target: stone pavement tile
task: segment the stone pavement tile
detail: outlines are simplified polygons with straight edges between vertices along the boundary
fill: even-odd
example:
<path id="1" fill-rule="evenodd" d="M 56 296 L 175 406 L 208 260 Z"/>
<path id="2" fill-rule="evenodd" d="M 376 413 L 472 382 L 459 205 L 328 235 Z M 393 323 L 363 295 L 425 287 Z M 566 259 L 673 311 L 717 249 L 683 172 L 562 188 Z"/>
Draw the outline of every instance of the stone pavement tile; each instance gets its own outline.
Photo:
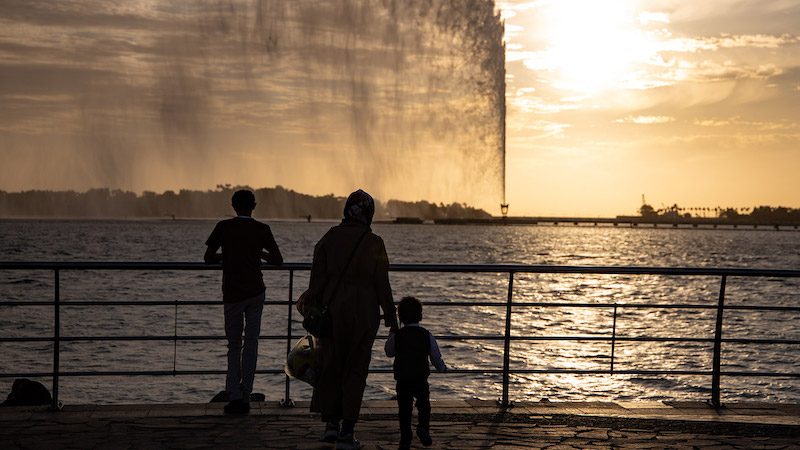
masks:
<path id="1" fill-rule="evenodd" d="M 638 408 L 636 409 L 629 409 L 624 413 L 629 417 L 634 417 L 646 415 L 649 416 L 653 415 L 664 416 L 681 416 L 689 414 L 695 414 L 698 410 L 683 410 L 675 408 Z"/>
<path id="2" fill-rule="evenodd" d="M 452 400 L 446 400 L 449 402 L 457 404 L 461 403 L 463 407 L 464 402 L 465 403 L 470 406 L 496 406 L 498 401 L 487 399 L 470 398 L 468 399 L 460 400 L 456 399 Z"/>
<path id="3" fill-rule="evenodd" d="M 205 408 L 197 406 L 199 407 L 171 408 L 153 408 L 147 412 L 147 417 L 195 417 L 205 415 Z"/>
<path id="4" fill-rule="evenodd" d="M 92 419 L 99 419 L 122 418 L 131 418 L 142 417 L 146 416 L 147 412 L 148 411 L 132 410 L 127 411 L 123 409 L 108 409 L 100 408 L 90 413 L 89 417 Z"/>
<path id="5" fill-rule="evenodd" d="M 512 411 L 516 413 L 522 414 L 535 415 L 553 415 L 553 409 L 548 407 L 528 406 L 516 406 Z"/>
<path id="6" fill-rule="evenodd" d="M 397 414 L 398 410 L 396 406 L 393 408 L 381 408 L 369 407 L 361 409 L 361 416 L 386 415 Z M 432 411 L 435 413 L 437 412 L 435 408 L 432 407 Z"/>
<path id="7" fill-rule="evenodd" d="M 800 404 L 775 404 L 775 409 L 776 409 L 785 413 L 793 415 L 800 416 Z"/>
<path id="8" fill-rule="evenodd" d="M 119 410 L 132 410 L 139 411 L 148 410 L 158 405 L 156 404 L 112 404 L 110 405 L 99 405 L 96 409 Z"/>
<path id="9" fill-rule="evenodd" d="M 522 436 L 528 435 L 532 429 L 513 427 L 506 426 L 506 424 L 501 425 L 503 426 L 492 427 L 492 436 L 498 440 L 513 440 L 518 439 Z"/>
<path id="10" fill-rule="evenodd" d="M 703 401 L 664 401 L 663 403 L 668 406 L 676 408 L 687 409 L 714 409 L 714 407 L 708 403 Z"/>
<path id="11" fill-rule="evenodd" d="M 3 411 L 3 409 L 0 409 L 0 422 L 9 421 L 26 421 L 30 420 L 34 413 L 29 410 L 7 411 Z M 12 409 L 11 407 L 7 409 Z"/>
<path id="12" fill-rule="evenodd" d="M 362 407 L 369 407 L 384 408 L 397 407 L 397 400 L 370 400 L 362 402 Z M 440 402 L 436 401 L 431 401 L 432 405 L 436 405 Z"/>
<path id="13" fill-rule="evenodd" d="M 577 407 L 558 406 L 550 410 L 548 414 L 557 415 L 570 415 L 583 414 L 584 412 L 583 410 Z"/>
<path id="14" fill-rule="evenodd" d="M 634 441 L 628 442 L 624 441 L 620 442 L 611 441 L 607 443 L 612 447 L 610 448 L 618 449 L 616 448 L 630 450 L 637 449 L 635 450 L 654 449 L 664 449 L 664 444 L 660 442 L 638 442 Z"/>
<path id="15" fill-rule="evenodd" d="M 626 429 L 618 430 L 614 429 L 609 431 L 609 438 L 618 438 L 636 440 L 652 440 L 657 436 L 658 432 L 654 430 L 632 430 Z"/>
<path id="16" fill-rule="evenodd" d="M 577 437 L 572 437 L 566 438 L 560 441 L 559 444 L 564 445 L 570 445 L 576 448 L 584 448 L 589 445 L 593 443 L 593 441 L 600 441 L 596 440 L 581 438 L 576 436 Z"/>
<path id="17" fill-rule="evenodd" d="M 581 408 L 604 408 L 608 409 L 621 408 L 616 402 L 591 401 L 590 401 L 586 402 L 564 402 L 576 407 Z M 555 402 L 555 405 L 557 405 L 562 402 Z"/>
<path id="18" fill-rule="evenodd" d="M 751 409 L 737 408 L 735 409 L 728 409 L 728 411 L 734 414 L 740 415 L 757 416 L 783 416 L 787 414 L 785 412 L 777 409 Z"/>
<path id="19" fill-rule="evenodd" d="M 730 416 L 723 419 L 724 422 L 757 425 L 762 424 L 777 425 L 800 426 L 800 417 L 788 416 L 764 416 L 760 417 L 750 416 Z"/>
<path id="20" fill-rule="evenodd" d="M 497 443 L 490 448 L 493 450 L 527 450 L 533 448 L 538 448 L 532 445 L 522 444 L 515 444 Z"/>
<path id="21" fill-rule="evenodd" d="M 72 413 L 52 412 L 39 412 L 31 414 L 30 421 L 38 421 L 50 423 L 62 423 L 66 424 L 73 423 L 82 423 L 89 420 L 89 414 L 81 412 Z"/>
<path id="22" fill-rule="evenodd" d="M 443 400 L 441 399 L 431 403 L 436 405 L 440 408 L 453 408 L 462 409 L 473 405 L 468 402 L 478 402 L 479 405 L 483 405 L 484 402 L 492 402 L 488 400 L 468 399 L 464 400 L 460 399 L 451 399 Z"/>
<path id="23" fill-rule="evenodd" d="M 670 406 L 666 405 L 661 401 L 621 401 L 616 403 L 617 405 L 625 409 L 639 409 L 643 408 L 647 409 L 670 408 Z"/>
<path id="24" fill-rule="evenodd" d="M 604 440 L 608 439 L 609 435 L 608 434 L 609 430 L 605 429 L 591 429 L 593 430 L 581 431 L 577 433 L 576 437 L 589 440 Z"/>
<path id="25" fill-rule="evenodd" d="M 493 407 L 485 406 L 473 406 L 475 407 L 470 407 L 463 411 L 469 414 L 489 415 L 502 414 L 514 414 L 509 410 L 505 411 L 497 406 Z"/>
<path id="26" fill-rule="evenodd" d="M 768 410 L 775 409 L 778 404 L 774 403 L 757 402 L 749 401 L 744 401 L 746 402 L 723 403 L 723 407 L 730 409 L 746 409 L 750 410 L 759 409 L 766 409 Z"/>
<path id="27" fill-rule="evenodd" d="M 621 408 L 611 408 L 591 407 L 586 408 L 577 408 L 575 409 L 581 412 L 579 413 L 584 415 L 603 416 L 608 416 L 612 417 L 617 416 L 625 416 L 631 413 L 629 411 Z"/>
<path id="28" fill-rule="evenodd" d="M 91 412 L 95 410 L 99 407 L 105 407 L 105 405 L 83 404 L 79 404 L 75 405 L 64 405 L 61 411 L 64 412 Z"/>
<path id="29" fill-rule="evenodd" d="M 293 407 L 285 408 L 282 407 L 278 408 L 270 408 L 263 411 L 264 415 L 276 416 L 281 417 L 307 417 L 313 414 L 309 411 L 308 407 Z"/>

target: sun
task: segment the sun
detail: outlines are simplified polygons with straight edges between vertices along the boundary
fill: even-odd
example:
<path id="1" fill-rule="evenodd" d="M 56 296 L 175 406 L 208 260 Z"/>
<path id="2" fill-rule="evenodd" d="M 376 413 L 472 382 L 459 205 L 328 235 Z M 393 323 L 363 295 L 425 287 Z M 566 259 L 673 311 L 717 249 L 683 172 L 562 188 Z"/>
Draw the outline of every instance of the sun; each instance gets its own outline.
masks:
<path id="1" fill-rule="evenodd" d="M 552 77 L 551 82 L 558 88 L 586 95 L 590 95 L 611 89 L 620 88 L 635 82 L 639 64 L 653 53 L 648 33 L 641 29 L 632 2 L 621 0 L 610 2 L 601 2 L 594 0 L 557 0 L 542 4 L 545 50 L 537 52 L 539 60 L 536 69 L 546 69 Z"/>

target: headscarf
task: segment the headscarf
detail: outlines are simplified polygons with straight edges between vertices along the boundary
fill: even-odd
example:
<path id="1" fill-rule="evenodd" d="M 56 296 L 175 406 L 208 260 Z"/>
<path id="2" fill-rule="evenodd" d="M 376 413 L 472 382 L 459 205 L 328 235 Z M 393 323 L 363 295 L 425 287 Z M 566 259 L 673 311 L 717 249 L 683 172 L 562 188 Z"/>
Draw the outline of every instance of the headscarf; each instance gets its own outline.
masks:
<path id="1" fill-rule="evenodd" d="M 343 223 L 357 223 L 368 226 L 371 224 L 375 210 L 374 200 L 370 195 L 363 190 L 359 189 L 349 195 L 344 207 L 343 216 L 344 214 Z"/>

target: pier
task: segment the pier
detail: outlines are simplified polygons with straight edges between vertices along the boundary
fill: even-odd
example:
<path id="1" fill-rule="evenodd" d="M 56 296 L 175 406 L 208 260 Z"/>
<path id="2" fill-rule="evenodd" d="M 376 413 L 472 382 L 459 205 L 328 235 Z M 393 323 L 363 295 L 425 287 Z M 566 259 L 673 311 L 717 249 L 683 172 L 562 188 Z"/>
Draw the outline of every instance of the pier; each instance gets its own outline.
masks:
<path id="1" fill-rule="evenodd" d="M 527 225 L 612 227 L 651 228 L 712 229 L 772 230 L 800 230 L 800 223 L 769 223 L 738 219 L 734 220 L 718 218 L 684 217 L 675 218 L 661 217 L 619 216 L 614 218 L 570 217 L 506 217 L 447 219 L 435 219 L 433 224 L 442 225 Z M 422 223 L 422 221 L 413 222 L 411 218 L 398 218 L 394 223 L 404 224 L 411 223 Z"/>
<path id="2" fill-rule="evenodd" d="M 800 340 L 775 337 L 753 338 L 731 338 L 723 335 L 725 311 L 800 311 L 800 306 L 779 306 L 766 304 L 726 305 L 725 292 L 728 277 L 800 279 L 799 270 L 680 267 L 392 264 L 390 271 L 425 273 L 483 273 L 501 277 L 508 285 L 503 300 L 486 301 L 426 302 L 431 307 L 485 306 L 505 310 L 505 328 L 492 335 L 436 335 L 439 340 L 467 340 L 503 342 L 495 367 L 455 369 L 450 373 L 500 376 L 501 396 L 496 400 L 460 399 L 434 401 L 432 427 L 435 448 L 452 449 L 486 448 L 501 449 L 549 448 L 680 448 L 703 447 L 736 448 L 797 448 L 800 441 L 800 404 L 723 402 L 724 378 L 800 378 L 796 371 L 734 370 L 725 367 L 723 347 L 730 344 L 753 346 L 800 346 Z M 286 376 L 282 399 L 270 391 L 267 402 L 253 404 L 250 416 L 224 416 L 221 404 L 93 405 L 93 399 L 62 407 L 59 398 L 59 380 L 66 377 L 106 378 L 123 376 L 180 377 L 225 374 L 217 369 L 169 370 L 63 370 L 60 366 L 61 344 L 80 341 L 163 341 L 222 340 L 222 336 L 181 336 L 169 329 L 162 335 L 101 335 L 71 336 L 62 334 L 60 316 L 62 308 L 153 305 L 177 307 L 219 304 L 218 300 L 169 301 L 121 300 L 97 301 L 60 298 L 63 272 L 100 271 L 197 271 L 220 270 L 220 266 L 199 263 L 163 262 L 0 262 L 0 270 L 46 271 L 53 275 L 53 298 L 24 301 L 0 301 L 0 308 L 37 306 L 53 308 L 53 336 L 0 337 L 0 342 L 53 342 L 52 372 L 0 373 L 2 379 L 26 377 L 52 380 L 53 405 L 49 407 L 0 407 L 0 436 L 5 448 L 165 448 L 170 447 L 217 448 L 235 445 L 240 448 L 332 448 L 316 441 L 321 426 L 318 418 L 310 413 L 305 399 L 292 399 L 292 380 Z M 708 277 L 718 283 L 717 303 L 661 302 L 640 304 L 617 302 L 537 302 L 515 299 L 515 274 L 647 275 Z M 509 379 L 517 374 L 636 375 L 669 377 L 687 375 L 707 377 L 710 396 L 706 401 L 588 402 L 517 402 Z M 612 312 L 608 335 L 531 336 L 514 333 L 511 317 L 517 310 L 529 307 L 554 308 L 595 308 Z M 619 336 L 616 331 L 616 314 L 627 308 L 715 311 L 713 335 L 692 337 L 648 336 Z M 688 370 L 659 368 L 632 369 L 615 365 L 615 345 L 620 342 L 655 342 L 704 342 L 713 356 L 709 368 Z M 608 343 L 608 366 L 591 369 L 521 366 L 512 362 L 510 347 L 528 341 L 599 341 Z M 365 401 L 357 436 L 374 449 L 397 448 L 396 402 L 388 399 Z M 310 263 L 287 263 L 280 267 L 264 266 L 265 271 L 288 271 L 288 299 L 270 299 L 264 303 L 286 307 L 286 334 L 261 337 L 291 345 L 295 290 L 294 273 L 310 270 Z M 280 368 L 267 367 L 256 373 L 284 376 Z M 373 368 L 370 373 L 388 373 L 386 368 Z"/>
<path id="3" fill-rule="evenodd" d="M 435 449 L 593 449 L 624 448 L 628 449 L 695 448 L 771 449 L 800 447 L 800 405 L 756 403 L 739 403 L 716 408 L 702 402 L 571 402 L 519 403 L 510 408 L 501 408 L 493 401 L 453 400 L 433 402 L 431 429 Z M 0 440 L 5 448 L 144 448 L 332 449 L 333 445 L 317 442 L 323 423 L 308 411 L 308 403 L 299 402 L 296 408 L 281 408 L 277 401 L 253 403 L 249 416 L 225 416 L 220 403 L 207 404 L 68 406 L 58 412 L 22 407 L 0 408 Z M 368 449 L 395 449 L 399 440 L 395 401 L 390 400 L 365 401 L 356 434 Z M 415 440 L 413 448 L 423 448 Z"/>

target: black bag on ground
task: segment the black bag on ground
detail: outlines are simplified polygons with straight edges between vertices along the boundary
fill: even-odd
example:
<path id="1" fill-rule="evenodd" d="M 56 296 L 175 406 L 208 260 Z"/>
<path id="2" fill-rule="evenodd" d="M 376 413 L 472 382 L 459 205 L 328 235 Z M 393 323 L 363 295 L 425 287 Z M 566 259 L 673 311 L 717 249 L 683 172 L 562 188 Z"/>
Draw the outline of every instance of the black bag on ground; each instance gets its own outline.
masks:
<path id="1" fill-rule="evenodd" d="M 11 391 L 6 399 L 0 406 L 29 406 L 48 405 L 52 403 L 52 396 L 46 387 L 37 381 L 22 378 L 14 380 Z"/>
<path id="2" fill-rule="evenodd" d="M 345 274 L 359 246 L 369 230 L 369 228 L 363 232 L 352 251 L 346 264 L 342 272 L 337 280 L 330 297 L 329 302 L 323 302 L 321 299 L 313 298 L 306 300 L 305 312 L 302 325 L 305 330 L 315 337 L 330 337 L 333 333 L 333 321 L 328 309 L 329 303 L 335 296 L 341 281 Z"/>

